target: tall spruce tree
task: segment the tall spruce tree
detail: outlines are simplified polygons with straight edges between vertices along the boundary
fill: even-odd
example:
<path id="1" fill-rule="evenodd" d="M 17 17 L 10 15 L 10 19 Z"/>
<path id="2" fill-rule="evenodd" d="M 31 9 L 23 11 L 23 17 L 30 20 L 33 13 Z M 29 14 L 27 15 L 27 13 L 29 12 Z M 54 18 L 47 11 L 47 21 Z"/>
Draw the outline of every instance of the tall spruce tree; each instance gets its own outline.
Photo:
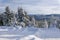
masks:
<path id="1" fill-rule="evenodd" d="M 7 6 L 5 10 L 6 19 L 6 23 L 9 27 L 11 24 L 11 22 L 13 17 L 13 13 L 11 13 L 9 7 Z"/>
<path id="2" fill-rule="evenodd" d="M 24 17 L 23 10 L 22 8 L 18 8 L 18 22 L 24 21 L 23 20 L 23 15 Z"/>

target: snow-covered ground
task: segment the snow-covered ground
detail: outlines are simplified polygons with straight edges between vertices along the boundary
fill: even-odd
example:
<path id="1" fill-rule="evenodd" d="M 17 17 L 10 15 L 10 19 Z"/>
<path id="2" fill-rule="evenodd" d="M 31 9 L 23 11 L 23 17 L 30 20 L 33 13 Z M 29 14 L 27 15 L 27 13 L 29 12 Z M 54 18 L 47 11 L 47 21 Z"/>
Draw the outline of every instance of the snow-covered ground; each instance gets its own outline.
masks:
<path id="1" fill-rule="evenodd" d="M 14 27 L 10 28 L 12 27 L 7 28 L 9 27 L 5 28 L 7 26 L 3 26 L 3 28 L 0 27 L 0 40 L 60 40 L 60 30 L 56 28 L 38 28 L 30 27 L 22 28 L 21 26 L 17 26 L 18 28 L 17 29 Z"/>

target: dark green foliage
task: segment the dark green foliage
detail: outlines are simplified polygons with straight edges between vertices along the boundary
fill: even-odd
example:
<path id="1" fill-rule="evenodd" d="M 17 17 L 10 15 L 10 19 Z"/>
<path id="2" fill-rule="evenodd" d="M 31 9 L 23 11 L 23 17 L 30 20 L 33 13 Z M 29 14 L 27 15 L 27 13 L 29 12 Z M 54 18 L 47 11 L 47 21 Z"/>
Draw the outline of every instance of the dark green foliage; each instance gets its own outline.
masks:
<path id="1" fill-rule="evenodd" d="M 1 19 L 0 21 L 0 26 L 2 26 L 3 25 L 3 21 Z"/>

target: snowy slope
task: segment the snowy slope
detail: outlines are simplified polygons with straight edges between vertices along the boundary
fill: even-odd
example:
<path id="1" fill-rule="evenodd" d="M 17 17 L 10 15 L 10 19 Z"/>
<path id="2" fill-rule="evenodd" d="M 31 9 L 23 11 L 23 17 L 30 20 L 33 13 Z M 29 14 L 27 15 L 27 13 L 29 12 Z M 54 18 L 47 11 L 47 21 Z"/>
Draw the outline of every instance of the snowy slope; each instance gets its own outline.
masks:
<path id="1" fill-rule="evenodd" d="M 41 28 L 36 32 L 38 33 L 35 33 L 38 37 L 43 38 L 60 38 L 60 30 L 56 28 L 52 28 L 46 29 L 42 28 L 41 30 Z"/>
<path id="2" fill-rule="evenodd" d="M 6 31 L 1 31 L 4 30 L 5 30 L 5 28 L 3 29 L 1 29 L 0 34 L 0 40 L 60 40 L 60 30 L 56 28 L 37 28 L 31 27 L 21 28 L 21 26 L 18 26 L 18 29 L 12 28 L 7 28 L 6 27 Z"/>

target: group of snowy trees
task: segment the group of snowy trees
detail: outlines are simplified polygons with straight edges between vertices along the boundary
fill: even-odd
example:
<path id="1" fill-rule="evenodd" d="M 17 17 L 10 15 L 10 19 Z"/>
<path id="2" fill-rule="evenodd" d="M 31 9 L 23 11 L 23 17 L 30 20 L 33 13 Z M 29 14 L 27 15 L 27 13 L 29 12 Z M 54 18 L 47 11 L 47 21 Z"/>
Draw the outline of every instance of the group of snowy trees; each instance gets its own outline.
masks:
<path id="1" fill-rule="evenodd" d="M 18 8 L 18 12 L 16 13 L 15 13 L 11 11 L 10 10 L 8 6 L 5 8 L 5 12 L 1 13 L 0 16 L 0 26 L 4 26 L 2 25 L 6 26 L 19 25 L 23 25 L 23 23 L 26 27 L 26 23 L 25 20 L 26 22 L 28 18 L 29 21 L 27 14 L 27 12 L 21 8 Z"/>
<path id="2" fill-rule="evenodd" d="M 24 26 L 24 27 L 29 26 L 41 27 L 44 28 L 42 27 L 48 28 L 49 26 L 53 27 L 51 26 L 57 26 L 57 21 L 58 23 L 59 29 L 60 27 L 59 24 L 60 26 L 60 21 L 58 22 L 56 18 L 53 16 L 49 19 L 52 19 L 50 21 L 44 20 L 44 19 L 39 21 L 34 18 L 34 16 L 32 17 L 28 16 L 26 11 L 21 8 L 18 8 L 17 13 L 14 12 L 10 10 L 8 6 L 5 8 L 5 12 L 1 13 L 0 14 L 0 26 L 13 26 L 17 25 Z"/>

